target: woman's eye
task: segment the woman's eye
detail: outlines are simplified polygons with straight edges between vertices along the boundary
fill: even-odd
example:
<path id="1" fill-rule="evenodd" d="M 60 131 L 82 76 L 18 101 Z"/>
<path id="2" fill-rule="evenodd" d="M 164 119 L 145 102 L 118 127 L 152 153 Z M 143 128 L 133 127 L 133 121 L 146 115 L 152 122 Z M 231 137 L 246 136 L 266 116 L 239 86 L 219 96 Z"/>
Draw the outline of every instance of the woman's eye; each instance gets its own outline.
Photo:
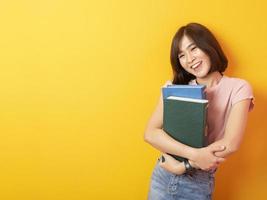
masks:
<path id="1" fill-rule="evenodd" d="M 179 55 L 179 59 L 180 59 L 185 56 L 183 55 Z"/>
<path id="2" fill-rule="evenodd" d="M 192 51 L 196 49 L 198 48 L 195 46 L 191 49 Z"/>

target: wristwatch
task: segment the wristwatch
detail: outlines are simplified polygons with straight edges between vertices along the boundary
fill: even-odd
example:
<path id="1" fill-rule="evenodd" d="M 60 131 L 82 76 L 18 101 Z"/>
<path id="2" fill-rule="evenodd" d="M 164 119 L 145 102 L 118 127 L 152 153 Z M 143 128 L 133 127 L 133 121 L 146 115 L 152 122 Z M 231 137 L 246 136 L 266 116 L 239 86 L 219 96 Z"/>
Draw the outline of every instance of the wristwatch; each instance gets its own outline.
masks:
<path id="1" fill-rule="evenodd" d="M 185 159 L 184 162 L 185 167 L 186 171 L 187 172 L 191 172 L 193 169 L 193 167 L 192 167 L 187 159 Z"/>

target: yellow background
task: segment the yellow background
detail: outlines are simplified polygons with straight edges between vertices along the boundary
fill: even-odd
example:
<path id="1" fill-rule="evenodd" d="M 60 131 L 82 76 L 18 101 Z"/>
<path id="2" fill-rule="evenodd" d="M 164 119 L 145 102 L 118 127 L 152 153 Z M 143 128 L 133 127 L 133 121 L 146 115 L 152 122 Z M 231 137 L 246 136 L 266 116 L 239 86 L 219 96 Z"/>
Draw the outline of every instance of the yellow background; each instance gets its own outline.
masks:
<path id="1" fill-rule="evenodd" d="M 245 138 L 240 150 L 223 164 L 217 174 L 215 200 L 238 200 L 265 199 L 267 194 L 266 185 L 266 150 L 267 138 L 266 134 L 267 66 L 267 27 L 266 23 L 267 13 L 267 5 L 264 0 L 245 1 L 241 0 L 232 1 L 228 0 L 223 1 L 205 0 L 201 1 L 185 0 L 137 0 L 133 1 L 115 0 L 102 0 L 96 1 L 88 0 L 11 0 L 0 2 L 0 122 L 0 200 L 77 200 L 94 199 L 135 200 L 146 199 L 151 173 L 159 152 L 143 141 L 143 132 L 160 94 L 160 88 L 172 75 L 169 57 L 171 40 L 178 27 L 189 22 L 199 22 L 210 28 L 222 45 L 230 61 L 226 75 L 243 78 L 249 81 L 253 87 L 256 98 L 256 107 L 250 115 Z"/>

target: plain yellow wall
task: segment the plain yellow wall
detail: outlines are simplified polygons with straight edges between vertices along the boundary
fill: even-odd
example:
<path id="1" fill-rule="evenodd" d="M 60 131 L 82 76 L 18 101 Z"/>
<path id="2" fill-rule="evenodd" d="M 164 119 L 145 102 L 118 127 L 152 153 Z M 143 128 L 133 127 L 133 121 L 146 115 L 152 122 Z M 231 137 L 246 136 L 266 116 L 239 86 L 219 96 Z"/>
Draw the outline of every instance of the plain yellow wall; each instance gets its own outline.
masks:
<path id="1" fill-rule="evenodd" d="M 250 117 L 244 141 L 239 152 L 227 160 L 218 171 L 215 195 L 215 200 L 238 200 L 265 199 L 267 194 L 266 187 L 266 137 L 267 63 L 266 44 L 267 26 L 265 21 L 267 17 L 267 3 L 263 0 L 246 1 L 182 0 L 165 1 L 161 0 L 137 0 L 133 1 L 115 0 L 88 1 L 84 0 L 22 0 L 0 1 L 0 118 L 1 122 L 0 129 L 0 200 L 80 200 L 91 199 L 138 200 L 146 199 L 151 173 L 159 152 L 143 141 L 143 132 L 160 94 L 160 88 L 172 75 L 169 57 L 171 40 L 178 27 L 189 22 L 199 22 L 210 28 L 222 45 L 230 61 L 226 75 L 243 78 L 249 81 L 253 87 L 256 98 L 256 106 Z"/>

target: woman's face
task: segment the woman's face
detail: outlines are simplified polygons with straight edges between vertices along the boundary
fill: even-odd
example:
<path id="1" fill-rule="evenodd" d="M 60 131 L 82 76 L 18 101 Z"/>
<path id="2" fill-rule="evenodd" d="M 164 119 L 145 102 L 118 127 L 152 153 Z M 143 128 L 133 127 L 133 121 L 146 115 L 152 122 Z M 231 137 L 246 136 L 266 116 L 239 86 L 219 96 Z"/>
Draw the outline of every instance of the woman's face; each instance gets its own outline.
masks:
<path id="1" fill-rule="evenodd" d="M 199 48 L 196 45 L 193 40 L 185 35 L 184 35 L 181 41 L 179 46 L 180 52 L 178 55 L 179 61 L 181 65 L 185 70 L 191 74 L 192 74 L 198 78 L 202 78 L 206 76 L 209 73 L 211 65 L 209 56 L 203 51 Z"/>

